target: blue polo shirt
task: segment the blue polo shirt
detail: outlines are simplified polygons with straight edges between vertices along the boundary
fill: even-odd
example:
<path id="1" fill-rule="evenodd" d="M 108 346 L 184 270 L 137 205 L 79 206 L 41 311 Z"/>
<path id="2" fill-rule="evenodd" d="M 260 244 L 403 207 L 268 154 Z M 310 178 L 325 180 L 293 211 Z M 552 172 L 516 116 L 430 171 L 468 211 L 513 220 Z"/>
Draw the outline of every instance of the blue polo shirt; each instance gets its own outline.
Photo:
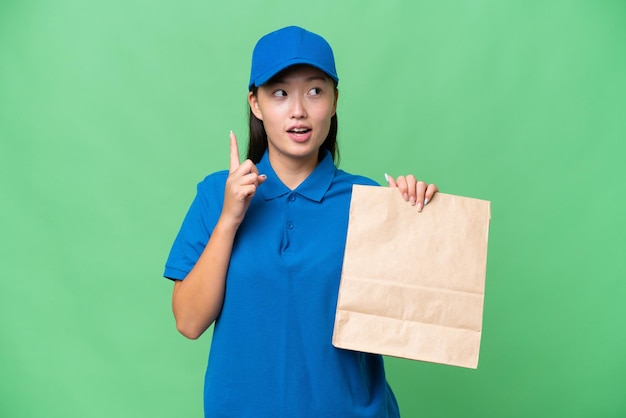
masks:
<path id="1" fill-rule="evenodd" d="M 236 235 L 227 277 L 223 308 L 215 324 L 205 382 L 205 417 L 298 418 L 399 417 L 398 405 L 386 381 L 382 356 L 334 348 L 331 341 L 346 238 L 351 191 L 354 184 L 376 185 L 371 179 L 349 174 L 336 168 L 329 153 L 324 151 L 323 158 L 307 179 L 292 191 L 279 180 L 269 162 L 267 152 L 258 165 L 259 173 L 266 174 L 267 179 L 259 188 Z M 184 279 L 199 257 L 220 215 L 228 172 L 222 171 L 208 176 L 198 186 L 197 195 L 190 208 L 168 257 L 164 276 L 173 279 Z"/>

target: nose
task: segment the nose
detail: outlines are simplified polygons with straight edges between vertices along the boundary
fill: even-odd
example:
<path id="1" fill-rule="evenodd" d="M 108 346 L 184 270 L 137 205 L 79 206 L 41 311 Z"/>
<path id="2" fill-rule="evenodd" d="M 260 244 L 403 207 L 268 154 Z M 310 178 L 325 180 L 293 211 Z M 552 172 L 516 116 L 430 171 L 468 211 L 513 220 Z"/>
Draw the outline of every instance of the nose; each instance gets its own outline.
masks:
<path id="1" fill-rule="evenodd" d="M 293 119 L 301 119 L 306 117 L 306 110 L 305 105 L 302 98 L 298 97 L 293 97 L 290 110 L 290 117 Z"/>

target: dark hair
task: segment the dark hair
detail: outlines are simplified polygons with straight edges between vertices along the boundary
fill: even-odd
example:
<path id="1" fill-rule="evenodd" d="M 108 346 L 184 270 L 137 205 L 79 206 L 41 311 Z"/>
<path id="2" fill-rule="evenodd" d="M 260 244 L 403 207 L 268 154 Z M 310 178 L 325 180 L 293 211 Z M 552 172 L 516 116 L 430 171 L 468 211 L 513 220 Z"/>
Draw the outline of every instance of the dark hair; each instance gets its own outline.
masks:
<path id="1" fill-rule="evenodd" d="M 263 122 L 254 115 L 251 109 L 249 109 L 249 140 L 247 154 L 247 158 L 256 164 L 261 160 L 268 146 L 267 134 L 265 130 Z M 334 163 L 338 166 L 340 157 L 337 141 L 338 124 L 336 112 L 331 119 L 330 128 L 327 136 L 320 148 L 327 149 L 330 153 Z M 250 90 L 256 97 L 259 88 L 253 85 Z"/>

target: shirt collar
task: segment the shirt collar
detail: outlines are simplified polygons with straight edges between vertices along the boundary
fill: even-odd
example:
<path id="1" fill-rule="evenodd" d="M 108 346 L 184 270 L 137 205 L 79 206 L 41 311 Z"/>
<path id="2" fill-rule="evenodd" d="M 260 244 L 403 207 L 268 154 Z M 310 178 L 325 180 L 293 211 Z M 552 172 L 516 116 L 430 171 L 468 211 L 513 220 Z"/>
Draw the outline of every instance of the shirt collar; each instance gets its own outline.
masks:
<path id="1" fill-rule="evenodd" d="M 335 175 L 336 169 L 331 155 L 329 151 L 325 149 L 320 149 L 320 153 L 322 158 L 314 170 L 293 192 L 297 193 L 313 201 L 320 202 L 331 185 Z M 265 200 L 271 200 L 292 192 L 288 187 L 283 184 L 274 171 L 270 163 L 267 149 L 257 166 L 259 173 L 267 175 L 267 179 L 258 189 Z"/>

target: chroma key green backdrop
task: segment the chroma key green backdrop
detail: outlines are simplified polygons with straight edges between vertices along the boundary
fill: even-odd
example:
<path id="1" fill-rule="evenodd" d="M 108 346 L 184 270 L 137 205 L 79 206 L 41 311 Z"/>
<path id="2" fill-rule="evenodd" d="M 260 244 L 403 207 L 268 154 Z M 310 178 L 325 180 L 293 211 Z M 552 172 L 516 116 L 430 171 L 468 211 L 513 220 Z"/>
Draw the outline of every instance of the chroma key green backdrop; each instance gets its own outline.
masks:
<path id="1" fill-rule="evenodd" d="M 0 293 L 0 416 L 10 418 L 55 417 L 199 417 L 202 413 L 202 385 L 211 333 L 191 342 L 176 333 L 170 309 L 171 284 L 160 276 L 170 246 L 199 182 L 206 174 L 228 166 L 228 131 L 233 130 L 246 140 L 246 91 L 251 51 L 258 37 L 282 26 L 297 24 L 324 35 L 334 47 L 341 81 L 339 105 L 341 168 L 384 181 L 383 174 L 413 173 L 450 193 L 493 201 L 481 357 L 477 371 L 387 357 L 388 378 L 398 397 L 404 417 L 626 417 L 626 184 L 626 2 L 621 0 L 293 1 L 1 0 L 0 5 L 0 247 L 2 282 Z"/>

